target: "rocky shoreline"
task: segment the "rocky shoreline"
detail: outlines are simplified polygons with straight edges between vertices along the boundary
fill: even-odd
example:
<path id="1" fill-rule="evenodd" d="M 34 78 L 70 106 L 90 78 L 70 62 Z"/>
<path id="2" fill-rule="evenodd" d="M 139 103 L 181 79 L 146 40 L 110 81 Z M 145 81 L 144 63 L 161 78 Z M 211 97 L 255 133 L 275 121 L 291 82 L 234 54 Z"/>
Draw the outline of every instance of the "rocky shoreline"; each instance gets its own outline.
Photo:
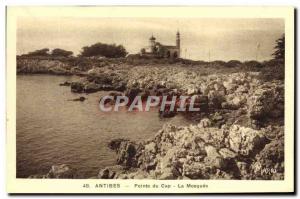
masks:
<path id="1" fill-rule="evenodd" d="M 125 95 L 129 97 L 154 95 L 159 96 L 165 95 L 169 96 L 178 95 L 198 96 L 200 98 L 207 97 L 207 102 L 201 114 L 186 114 L 194 120 L 198 121 L 198 125 L 182 126 L 171 126 L 167 124 L 150 140 L 139 143 L 121 138 L 111 141 L 108 147 L 115 151 L 117 155 L 116 166 L 108 167 L 100 170 L 98 175 L 92 178 L 149 179 L 260 179 L 273 180 L 283 179 L 284 175 L 284 84 L 283 80 L 262 81 L 259 77 L 261 72 L 235 70 L 231 69 L 212 72 L 210 66 L 188 66 L 180 64 L 165 65 L 161 64 L 151 66 L 123 64 L 110 64 L 99 67 L 89 67 L 84 71 L 80 71 L 67 64 L 59 64 L 55 61 L 37 63 L 40 67 L 32 67 L 33 62 L 18 63 L 18 73 L 38 73 L 54 71 L 50 74 L 72 74 L 83 75 L 80 81 L 67 83 L 71 91 L 82 94 L 105 90 L 118 95 Z M 39 176 L 30 176 L 34 178 L 76 178 L 76 171 L 67 165 L 54 165 L 48 174 Z"/>

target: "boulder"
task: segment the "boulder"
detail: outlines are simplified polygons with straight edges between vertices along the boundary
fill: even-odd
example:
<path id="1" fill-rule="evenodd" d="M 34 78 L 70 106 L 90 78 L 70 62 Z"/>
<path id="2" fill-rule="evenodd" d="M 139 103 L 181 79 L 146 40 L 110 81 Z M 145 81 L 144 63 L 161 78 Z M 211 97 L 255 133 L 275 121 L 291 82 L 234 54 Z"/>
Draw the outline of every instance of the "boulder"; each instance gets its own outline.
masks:
<path id="1" fill-rule="evenodd" d="M 250 128 L 244 127 L 237 125 L 233 125 L 229 130 L 229 134 L 228 136 L 230 148 L 235 152 L 244 156 L 254 156 L 261 150 L 262 150 L 269 141 L 265 136 L 263 131 L 255 130 Z"/>
<path id="2" fill-rule="evenodd" d="M 203 118 L 205 119 L 202 119 L 198 125 L 199 128 L 204 128 L 209 127 L 213 124 L 212 123 L 208 118 Z"/>
<path id="3" fill-rule="evenodd" d="M 124 172 L 124 168 L 121 166 L 117 165 L 115 166 L 107 167 L 103 169 L 100 170 L 98 174 L 97 178 L 102 179 L 112 179 L 117 178 L 123 174 Z"/>
<path id="4" fill-rule="evenodd" d="M 209 179 L 209 168 L 204 164 L 200 162 L 194 162 L 191 164 L 184 164 L 183 167 L 183 171 L 182 175 L 187 177 L 191 179 Z"/>
<path id="5" fill-rule="evenodd" d="M 255 90 L 255 91 L 252 96 L 248 99 L 249 115 L 250 118 L 256 120 L 262 120 L 268 117 L 274 118 L 278 117 L 282 117 L 284 113 L 284 86 L 282 85 L 272 85 L 267 84 L 262 86 L 261 87 L 261 88 Z"/>
<path id="6" fill-rule="evenodd" d="M 219 150 L 219 154 L 225 159 L 231 159 L 237 157 L 237 153 L 232 151 L 233 150 L 231 150 L 227 148 L 222 148 Z"/>
<path id="7" fill-rule="evenodd" d="M 120 165 L 127 167 L 137 167 L 137 163 L 138 161 L 137 156 L 144 147 L 143 147 L 139 144 L 126 140 L 122 139 L 115 139 L 117 140 L 113 140 L 109 143 L 109 147 L 117 152 L 117 164 Z"/>
<path id="8" fill-rule="evenodd" d="M 265 148 L 259 152 L 256 156 L 254 161 L 251 166 L 252 171 L 255 176 L 260 177 L 263 179 L 279 180 L 283 180 L 284 178 L 284 137 L 282 136 L 272 141 L 264 147 Z"/>
<path id="9" fill-rule="evenodd" d="M 145 150 L 149 151 L 150 153 L 154 153 L 155 154 L 157 150 L 157 147 L 155 142 L 150 142 L 149 144 L 145 145 Z"/>
<path id="10" fill-rule="evenodd" d="M 65 164 L 60 164 L 62 165 L 53 165 L 47 175 L 47 178 L 58 178 L 69 179 L 76 178 L 76 173 L 74 169 L 73 169 L 69 166 Z"/>
<path id="11" fill-rule="evenodd" d="M 59 86 L 70 86 L 72 84 L 70 82 L 66 81 L 64 83 L 60 83 Z"/>
<path id="12" fill-rule="evenodd" d="M 71 91 L 76 93 L 80 93 L 84 91 L 84 84 L 81 82 L 72 82 L 70 86 L 71 86 Z"/>

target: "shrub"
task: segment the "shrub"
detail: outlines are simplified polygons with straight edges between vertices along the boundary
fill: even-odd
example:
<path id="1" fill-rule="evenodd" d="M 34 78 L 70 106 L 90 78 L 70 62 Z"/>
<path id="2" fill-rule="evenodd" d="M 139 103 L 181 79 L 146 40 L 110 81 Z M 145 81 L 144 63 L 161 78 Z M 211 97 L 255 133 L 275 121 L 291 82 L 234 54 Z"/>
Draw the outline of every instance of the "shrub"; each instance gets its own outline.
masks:
<path id="1" fill-rule="evenodd" d="M 121 45 L 109 44 L 97 43 L 90 46 L 86 46 L 82 48 L 82 51 L 80 56 L 86 57 L 99 56 L 103 56 L 109 58 L 114 58 L 125 57 L 128 53 L 125 48 Z"/>
<path id="2" fill-rule="evenodd" d="M 232 60 L 228 61 L 225 65 L 227 67 L 239 67 L 243 64 L 239 61 L 237 60 Z"/>
<path id="3" fill-rule="evenodd" d="M 285 55 L 285 35 L 282 35 L 282 37 L 276 40 L 276 46 L 274 47 L 275 51 L 272 55 L 273 55 L 275 59 L 283 59 L 284 61 Z"/>
<path id="4" fill-rule="evenodd" d="M 49 49 L 47 48 L 43 48 L 43 49 L 32 51 L 34 52 L 30 52 L 27 54 L 24 55 L 28 56 L 48 56 L 49 54 Z"/>
<path id="5" fill-rule="evenodd" d="M 52 51 L 51 55 L 56 56 L 68 57 L 74 54 L 72 53 L 74 52 L 65 50 L 57 48 L 53 50 Z"/>
<path id="6" fill-rule="evenodd" d="M 253 60 L 249 61 L 245 61 L 244 63 L 244 67 L 245 66 L 247 70 L 257 70 L 263 67 L 263 66 L 260 62 Z"/>

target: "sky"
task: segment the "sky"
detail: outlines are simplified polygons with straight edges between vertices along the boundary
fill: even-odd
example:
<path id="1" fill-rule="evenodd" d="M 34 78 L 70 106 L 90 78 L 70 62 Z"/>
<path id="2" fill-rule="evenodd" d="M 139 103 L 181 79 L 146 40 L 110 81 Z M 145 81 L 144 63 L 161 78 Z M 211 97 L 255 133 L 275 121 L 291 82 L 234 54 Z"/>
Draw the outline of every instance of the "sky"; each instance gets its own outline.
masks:
<path id="1" fill-rule="evenodd" d="M 39 49 L 46 48 L 52 49 L 57 48 L 73 51 L 75 55 L 79 54 L 83 46 L 87 46 L 99 42 L 111 44 L 113 43 L 123 45 L 129 53 L 138 53 L 140 49 L 149 45 L 149 39 L 153 33 L 159 43 L 167 45 L 175 45 L 177 29 L 181 35 L 181 57 L 196 60 L 212 61 L 215 60 L 239 60 L 243 61 L 250 60 L 257 60 L 261 61 L 271 59 L 275 42 L 284 32 L 284 20 L 272 18 L 241 18 L 237 19 L 225 18 L 90 18 L 32 17 L 24 17 L 18 19 L 17 26 L 17 53 L 18 55 Z"/>

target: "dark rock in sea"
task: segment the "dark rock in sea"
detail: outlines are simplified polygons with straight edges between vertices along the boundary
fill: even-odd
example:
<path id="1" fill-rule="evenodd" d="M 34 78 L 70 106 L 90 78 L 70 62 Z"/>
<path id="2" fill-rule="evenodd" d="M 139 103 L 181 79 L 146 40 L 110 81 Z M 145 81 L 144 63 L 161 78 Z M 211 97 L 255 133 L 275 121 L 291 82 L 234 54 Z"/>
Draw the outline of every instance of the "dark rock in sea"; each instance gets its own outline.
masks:
<path id="1" fill-rule="evenodd" d="M 91 75 L 87 77 L 87 81 L 91 82 L 95 82 L 93 83 L 101 85 L 104 84 L 110 84 L 111 86 L 112 82 L 112 77 L 108 74 L 107 74 L 101 73 L 103 74 Z"/>
<path id="2" fill-rule="evenodd" d="M 126 90 L 126 83 L 121 81 L 117 82 L 116 82 L 112 84 L 112 88 L 114 88 L 112 90 L 118 91 L 122 92 Z"/>
<path id="3" fill-rule="evenodd" d="M 84 84 L 81 82 L 72 82 L 71 85 L 71 91 L 76 93 L 80 93 L 84 91 Z"/>
<path id="4" fill-rule="evenodd" d="M 275 86 L 270 83 L 269 83 L 265 85 L 260 86 L 262 87 L 255 90 L 255 91 L 248 101 L 249 112 L 249 116 L 251 119 L 258 120 L 263 120 L 267 117 L 275 118 L 282 117 L 283 117 L 284 113 L 284 86 L 282 85 L 275 85 Z"/>
<path id="5" fill-rule="evenodd" d="M 60 83 L 59 86 L 70 86 L 72 84 L 70 82 L 66 81 L 64 83 Z"/>
<path id="6" fill-rule="evenodd" d="M 108 147 L 112 150 L 116 151 L 116 153 L 119 149 L 122 142 L 127 142 L 130 140 L 120 138 L 119 139 L 115 139 L 111 140 L 108 144 Z"/>
<path id="7" fill-rule="evenodd" d="M 140 94 L 142 101 L 146 101 L 148 97 L 149 95 L 150 97 L 151 93 L 148 89 L 143 89 L 143 90 Z"/>
<path id="8" fill-rule="evenodd" d="M 81 97 L 70 100 L 73 101 L 81 101 L 82 102 L 86 100 L 88 98 L 86 98 L 82 96 Z"/>
<path id="9" fill-rule="evenodd" d="M 103 85 L 98 85 L 99 89 L 98 87 L 98 92 L 99 90 L 108 91 L 115 90 L 113 86 L 109 84 L 101 84 Z"/>
<path id="10" fill-rule="evenodd" d="M 47 175 L 43 175 L 35 174 L 36 175 L 31 175 L 27 178 L 34 179 L 47 179 Z"/>
<path id="11" fill-rule="evenodd" d="M 161 179 L 283 179 L 284 169 L 284 160 L 283 133 L 275 133 L 279 135 L 270 142 L 266 135 L 274 135 L 269 131 L 277 132 L 282 128 L 269 128 L 261 130 L 257 130 L 237 125 L 226 126 L 221 128 L 210 127 L 210 120 L 206 118 L 201 121 L 198 125 L 192 125 L 184 127 L 178 127 L 171 125 L 164 125 L 162 129 L 152 139 L 139 143 L 121 139 L 112 140 L 109 144 L 110 148 L 116 151 L 117 155 L 117 164 L 124 166 L 122 175 L 112 175 L 110 171 L 110 166 L 100 173 L 102 177 L 109 177 L 124 179 L 132 178 Z M 268 170 L 261 170 L 266 167 Z"/>
<path id="12" fill-rule="evenodd" d="M 42 178 L 47 179 L 51 178 L 60 179 L 73 179 L 77 177 L 76 170 L 65 164 L 60 164 L 62 165 L 53 165 L 47 174 L 43 175 L 32 175 L 27 178 L 38 178 L 36 179 Z"/>
<path id="13" fill-rule="evenodd" d="M 96 92 L 101 90 L 101 85 L 97 84 L 93 82 L 88 82 L 86 83 L 85 84 L 83 90 L 83 92 L 87 93 L 91 93 Z"/>
<path id="14" fill-rule="evenodd" d="M 47 178 L 60 178 L 67 179 L 76 178 L 76 171 L 69 166 L 65 164 L 60 164 L 62 165 L 53 165 L 47 175 Z"/>

